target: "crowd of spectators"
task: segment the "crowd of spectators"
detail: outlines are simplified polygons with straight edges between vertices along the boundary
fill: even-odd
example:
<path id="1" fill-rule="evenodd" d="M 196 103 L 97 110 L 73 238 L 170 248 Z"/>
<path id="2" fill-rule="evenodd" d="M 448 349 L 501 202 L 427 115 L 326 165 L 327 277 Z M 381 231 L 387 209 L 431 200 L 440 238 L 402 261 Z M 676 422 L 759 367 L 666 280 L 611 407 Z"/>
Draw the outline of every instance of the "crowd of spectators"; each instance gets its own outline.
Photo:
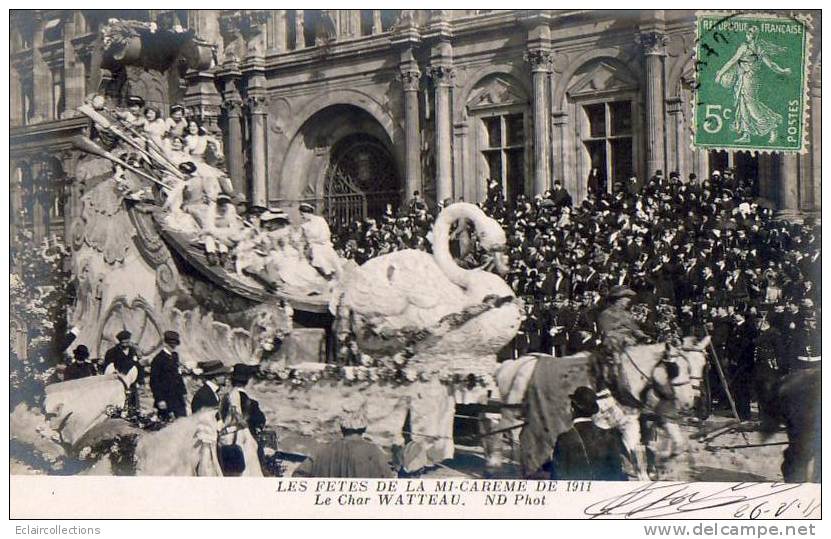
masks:
<path id="1" fill-rule="evenodd" d="M 520 194 L 515 201 L 505 201 L 499 182 L 490 182 L 486 200 L 479 205 L 505 228 L 511 265 L 507 281 L 526 306 L 526 317 L 507 357 L 534 351 L 562 355 L 593 349 L 600 341 L 594 318 L 611 286 L 627 286 L 638 294 L 634 311 L 645 331 L 657 341 L 672 341 L 683 335 L 711 336 L 716 352 L 725 368 L 742 417 L 749 417 L 752 385 L 783 374 L 797 361 L 819 357 L 821 248 L 819 224 L 809 217 L 800 224 L 777 218 L 771 202 L 752 196 L 752 181 L 739 179 L 730 171 L 715 171 L 705 180 L 657 171 L 647 182 L 635 178 L 616 184 L 611 192 L 594 190 L 578 205 L 558 181 L 550 191 L 532 198 Z M 390 207 L 379 222 L 371 219 L 355 223 L 335 240 L 341 253 L 359 263 L 395 250 L 409 248 L 429 250 L 428 234 L 434 215 L 417 195 L 395 215 Z M 463 264 L 476 265 L 475 240 L 469 250 L 456 253 Z"/>

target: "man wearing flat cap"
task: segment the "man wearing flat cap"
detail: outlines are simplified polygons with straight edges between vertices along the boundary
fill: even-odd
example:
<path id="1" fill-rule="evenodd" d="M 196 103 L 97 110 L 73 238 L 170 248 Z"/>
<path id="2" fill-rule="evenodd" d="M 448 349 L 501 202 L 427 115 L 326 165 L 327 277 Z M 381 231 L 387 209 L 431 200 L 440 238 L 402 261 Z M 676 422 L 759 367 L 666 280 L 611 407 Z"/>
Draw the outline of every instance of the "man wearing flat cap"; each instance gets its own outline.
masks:
<path id="1" fill-rule="evenodd" d="M 150 387 L 153 395 L 154 405 L 158 411 L 159 417 L 166 420 L 186 416 L 186 388 L 180 370 L 179 356 L 175 349 L 180 343 L 180 338 L 178 333 L 174 331 L 165 331 L 163 338 L 163 349 L 152 359 L 150 377 Z"/>
<path id="2" fill-rule="evenodd" d="M 140 358 L 135 347 L 131 342 L 131 333 L 126 329 L 119 332 L 116 336 L 118 343 L 104 354 L 104 374 L 117 373 L 127 387 L 127 407 L 138 411 L 139 404 L 137 384 L 144 382 L 144 371 L 139 362 Z"/>
<path id="3" fill-rule="evenodd" d="M 551 476 L 555 480 L 589 480 L 618 481 L 627 479 L 622 470 L 622 459 L 625 449 L 619 435 L 614 431 L 600 428 L 593 423 L 592 416 L 599 411 L 596 394 L 591 388 L 583 386 L 578 388 L 570 395 L 573 420 L 572 427 L 557 437 L 553 454 Z"/>

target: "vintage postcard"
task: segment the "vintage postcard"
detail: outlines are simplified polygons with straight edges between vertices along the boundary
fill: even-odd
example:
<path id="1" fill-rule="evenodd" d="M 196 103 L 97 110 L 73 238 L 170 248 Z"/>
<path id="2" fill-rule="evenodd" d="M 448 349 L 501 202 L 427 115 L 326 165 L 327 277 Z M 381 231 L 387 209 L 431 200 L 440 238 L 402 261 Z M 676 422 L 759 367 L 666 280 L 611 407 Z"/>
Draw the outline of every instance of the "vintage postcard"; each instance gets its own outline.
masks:
<path id="1" fill-rule="evenodd" d="M 142 518 L 250 518 L 821 519 L 821 12 L 804 10 L 380 9 L 117 9 L 22 9 L 10 11 L 10 267 L 9 446 L 10 516 L 15 519 Z M 768 524 L 763 534 L 810 535 L 807 525 Z M 689 528 L 686 535 L 730 534 Z"/>

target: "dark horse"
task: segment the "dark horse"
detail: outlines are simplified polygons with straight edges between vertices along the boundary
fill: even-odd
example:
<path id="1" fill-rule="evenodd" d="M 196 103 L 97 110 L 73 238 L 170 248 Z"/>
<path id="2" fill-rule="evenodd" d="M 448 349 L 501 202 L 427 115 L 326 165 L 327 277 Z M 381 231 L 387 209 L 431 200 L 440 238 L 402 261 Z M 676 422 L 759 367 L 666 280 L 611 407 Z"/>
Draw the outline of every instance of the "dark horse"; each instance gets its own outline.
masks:
<path id="1" fill-rule="evenodd" d="M 821 368 L 814 367 L 792 371 L 770 387 L 770 391 L 767 396 L 768 406 L 759 408 L 768 410 L 762 424 L 770 431 L 775 430 L 781 422 L 785 424 L 788 438 L 788 446 L 783 455 L 782 472 L 785 481 L 791 483 L 812 482 L 821 483 Z"/>

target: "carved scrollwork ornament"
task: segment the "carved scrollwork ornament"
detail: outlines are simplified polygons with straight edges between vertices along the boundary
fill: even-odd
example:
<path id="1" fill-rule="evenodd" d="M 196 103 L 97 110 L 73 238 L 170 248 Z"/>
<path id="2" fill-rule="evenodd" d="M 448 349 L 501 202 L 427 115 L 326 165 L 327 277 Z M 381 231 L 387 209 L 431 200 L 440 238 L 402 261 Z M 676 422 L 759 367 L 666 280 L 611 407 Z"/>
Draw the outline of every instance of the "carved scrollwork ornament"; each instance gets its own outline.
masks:
<path id="1" fill-rule="evenodd" d="M 243 104 L 242 99 L 238 97 L 225 99 L 222 103 L 221 107 L 225 114 L 230 117 L 238 117 L 242 114 Z"/>
<path id="2" fill-rule="evenodd" d="M 267 97 L 263 95 L 253 95 L 247 97 L 245 101 L 245 106 L 250 114 L 267 114 Z"/>
<path id="3" fill-rule="evenodd" d="M 455 77 L 455 71 L 453 67 L 445 65 L 434 65 L 429 68 L 428 75 L 435 85 L 445 85 L 449 86 L 453 84 Z"/>
<path id="4" fill-rule="evenodd" d="M 669 38 L 665 33 L 657 31 L 648 31 L 637 34 L 636 38 L 636 42 L 642 49 L 645 55 L 666 55 L 666 46 L 669 42 Z"/>
<path id="5" fill-rule="evenodd" d="M 420 85 L 421 73 L 417 68 L 407 68 L 402 70 L 397 78 L 400 80 L 405 91 L 417 91 Z"/>
<path id="6" fill-rule="evenodd" d="M 173 294 L 178 290 L 179 286 L 178 272 L 175 267 L 172 259 L 169 259 L 156 268 L 156 283 L 159 289 L 166 294 Z"/>
<path id="7" fill-rule="evenodd" d="M 534 49 L 526 51 L 524 58 L 531 66 L 533 72 L 550 72 L 553 67 L 553 55 L 550 50 L 542 49 Z"/>

